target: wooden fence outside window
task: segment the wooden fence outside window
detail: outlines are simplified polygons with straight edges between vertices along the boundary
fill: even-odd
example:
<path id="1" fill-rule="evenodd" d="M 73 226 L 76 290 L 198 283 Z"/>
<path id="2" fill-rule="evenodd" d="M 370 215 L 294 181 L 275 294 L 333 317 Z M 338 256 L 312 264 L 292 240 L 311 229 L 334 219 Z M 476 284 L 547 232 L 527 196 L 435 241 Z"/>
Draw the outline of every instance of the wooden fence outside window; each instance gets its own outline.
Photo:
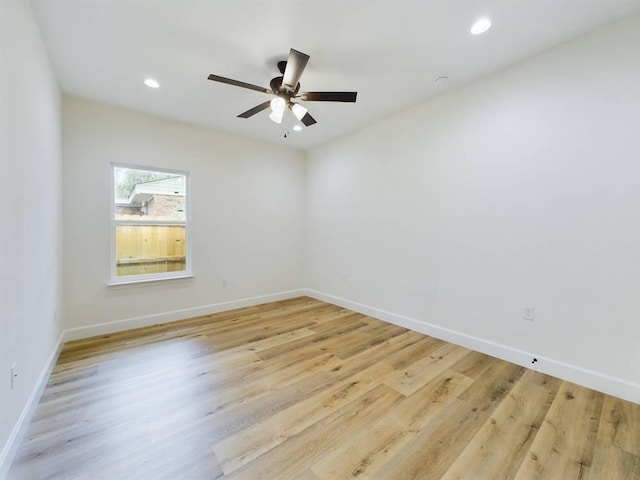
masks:
<path id="1" fill-rule="evenodd" d="M 116 257 L 117 275 L 121 276 L 186 270 L 186 225 L 140 224 L 129 224 L 116 225 Z"/>

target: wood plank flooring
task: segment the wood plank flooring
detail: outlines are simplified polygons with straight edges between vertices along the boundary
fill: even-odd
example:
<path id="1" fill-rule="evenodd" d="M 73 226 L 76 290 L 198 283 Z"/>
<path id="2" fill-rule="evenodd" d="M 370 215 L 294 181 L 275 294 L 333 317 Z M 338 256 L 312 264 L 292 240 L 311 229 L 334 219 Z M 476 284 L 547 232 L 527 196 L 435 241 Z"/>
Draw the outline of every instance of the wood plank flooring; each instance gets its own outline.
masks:
<path id="1" fill-rule="evenodd" d="M 280 479 L 313 480 L 335 479 L 554 480 L 640 480 L 640 406 L 307 297 L 303 297 L 65 344 L 9 474 L 9 479 L 106 479 Z"/>

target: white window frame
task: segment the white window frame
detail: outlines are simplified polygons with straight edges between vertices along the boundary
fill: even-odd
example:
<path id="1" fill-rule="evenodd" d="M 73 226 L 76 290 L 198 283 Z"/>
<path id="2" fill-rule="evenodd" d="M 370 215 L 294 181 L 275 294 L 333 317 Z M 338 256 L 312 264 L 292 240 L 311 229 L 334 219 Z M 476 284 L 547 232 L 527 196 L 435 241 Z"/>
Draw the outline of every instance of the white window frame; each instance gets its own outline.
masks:
<path id="1" fill-rule="evenodd" d="M 110 214 L 111 231 L 110 252 L 110 280 L 107 285 L 121 285 L 189 278 L 193 277 L 192 268 L 191 235 L 191 196 L 190 173 L 186 171 L 132 164 L 110 162 L 110 197 L 111 201 Z M 185 176 L 185 221 L 156 221 L 150 222 L 157 225 L 185 225 L 186 248 L 185 257 L 185 270 L 181 271 L 121 276 L 117 276 L 116 231 L 117 225 L 139 225 L 141 222 L 130 220 L 115 220 L 115 171 L 117 167 L 181 175 Z"/>

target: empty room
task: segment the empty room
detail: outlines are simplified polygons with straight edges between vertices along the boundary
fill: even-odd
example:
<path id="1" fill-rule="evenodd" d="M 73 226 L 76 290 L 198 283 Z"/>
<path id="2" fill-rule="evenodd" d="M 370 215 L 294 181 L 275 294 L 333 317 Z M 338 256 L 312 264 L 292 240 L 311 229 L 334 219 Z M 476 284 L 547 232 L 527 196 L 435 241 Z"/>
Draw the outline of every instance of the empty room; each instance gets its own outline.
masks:
<path id="1" fill-rule="evenodd" d="M 640 480 L 640 0 L 327 0 L 0 0 L 0 157 L 3 172 L 0 298 L 0 480 L 292 479 L 459 480 Z"/>

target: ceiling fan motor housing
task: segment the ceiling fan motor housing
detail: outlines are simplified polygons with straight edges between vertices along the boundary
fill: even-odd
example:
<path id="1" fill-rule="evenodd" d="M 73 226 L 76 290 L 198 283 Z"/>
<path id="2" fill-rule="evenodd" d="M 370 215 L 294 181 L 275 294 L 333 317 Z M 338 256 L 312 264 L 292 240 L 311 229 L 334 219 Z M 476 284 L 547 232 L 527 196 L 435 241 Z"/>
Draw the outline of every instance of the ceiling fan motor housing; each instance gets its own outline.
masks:
<path id="1" fill-rule="evenodd" d="M 278 77 L 274 77 L 270 82 L 270 87 L 274 94 L 279 95 L 283 95 L 289 98 L 296 95 L 300 89 L 300 85 L 299 81 L 294 89 L 292 89 L 287 85 L 283 85 L 283 75 Z"/>

